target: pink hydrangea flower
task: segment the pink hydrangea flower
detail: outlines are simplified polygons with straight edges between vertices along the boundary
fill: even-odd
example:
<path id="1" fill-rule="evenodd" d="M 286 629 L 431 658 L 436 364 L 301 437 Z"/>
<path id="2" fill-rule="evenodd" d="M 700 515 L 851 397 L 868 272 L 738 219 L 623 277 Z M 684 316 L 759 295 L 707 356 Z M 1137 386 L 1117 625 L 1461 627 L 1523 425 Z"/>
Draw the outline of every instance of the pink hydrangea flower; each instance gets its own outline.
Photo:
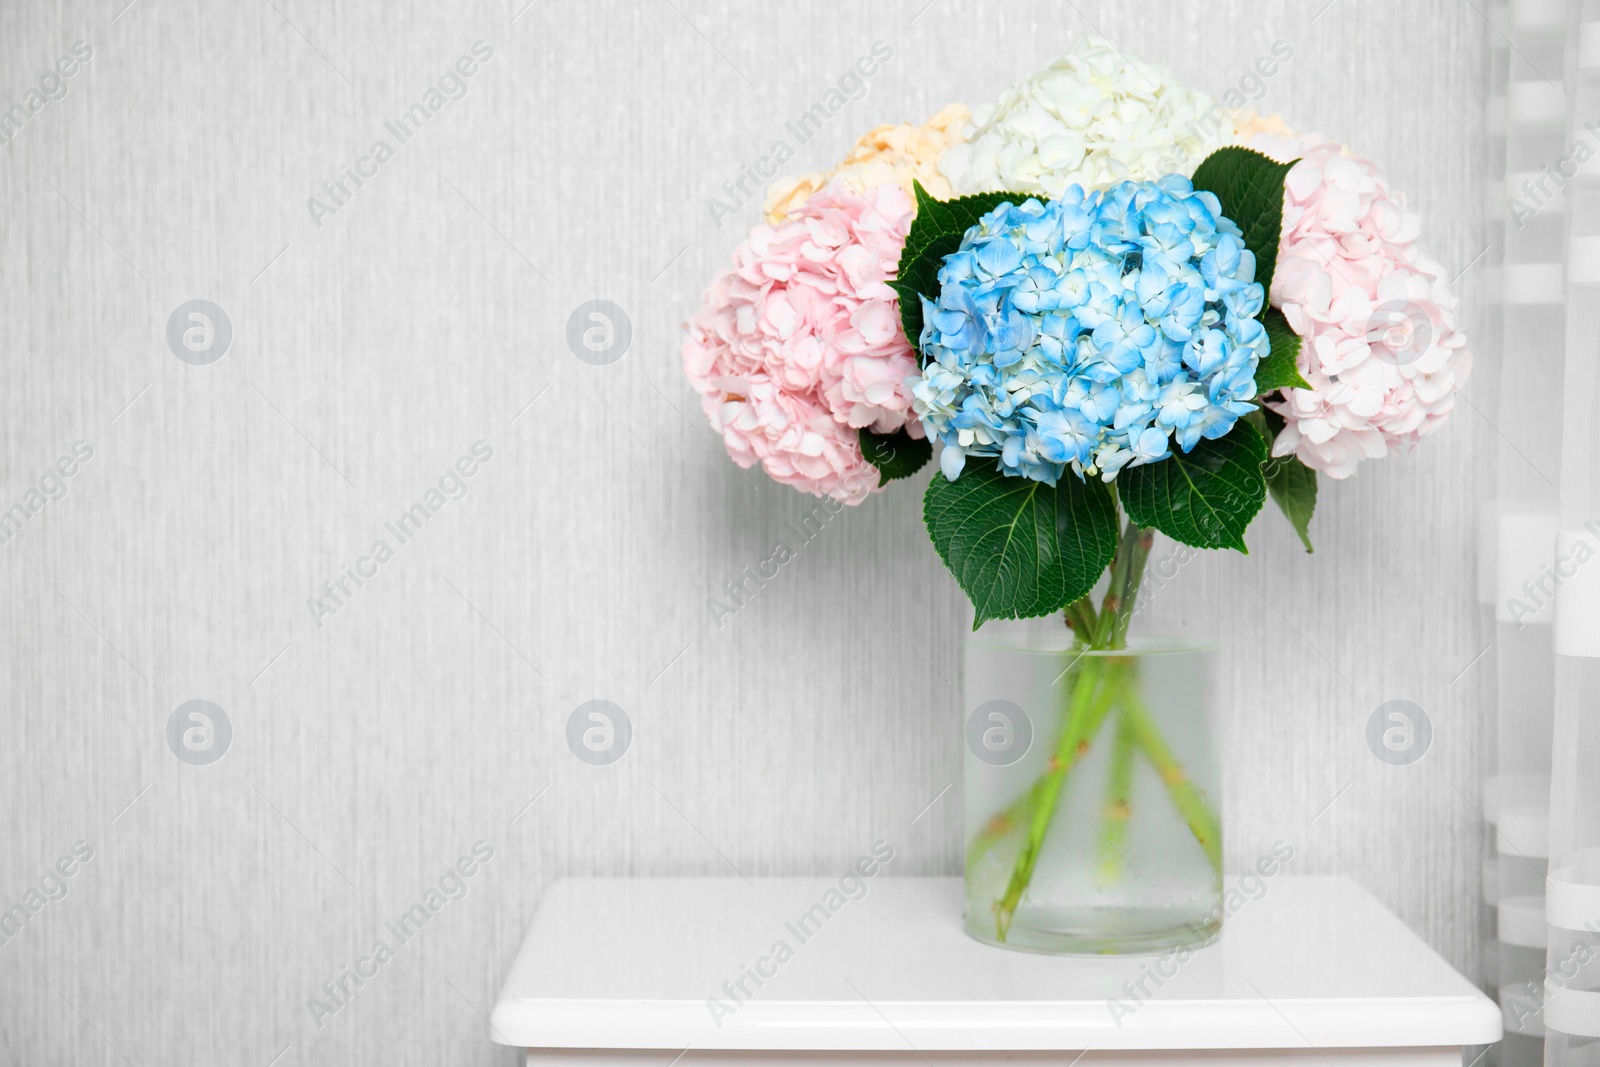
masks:
<path id="1" fill-rule="evenodd" d="M 893 278 L 913 214 L 913 200 L 896 184 L 859 190 L 837 180 L 808 199 L 785 223 L 757 226 L 735 252 L 733 268 L 718 274 L 707 291 L 703 307 L 689 320 L 682 352 L 686 376 L 701 394 L 703 410 L 736 463 L 747 468 L 759 462 L 770 477 L 814 494 L 856 504 L 877 488 L 878 473 L 860 452 L 858 430 L 890 433 L 904 428 L 914 437 L 922 437 L 905 381 L 918 372 L 918 362 L 900 328 L 897 296 L 886 282 Z"/>
<path id="2" fill-rule="evenodd" d="M 1257 146 L 1280 158 L 1302 157 L 1286 177 L 1283 224 L 1270 297 L 1302 340 L 1299 368 L 1312 389 L 1287 390 L 1265 400 L 1287 422 L 1274 444 L 1274 455 L 1295 454 L 1302 462 L 1335 478 L 1349 477 L 1361 460 L 1381 457 L 1437 429 L 1454 407 L 1455 394 L 1470 372 L 1471 357 L 1454 322 L 1455 303 L 1440 266 L 1416 250 L 1419 218 L 1408 211 L 1372 163 L 1344 152 L 1338 143 Z"/>

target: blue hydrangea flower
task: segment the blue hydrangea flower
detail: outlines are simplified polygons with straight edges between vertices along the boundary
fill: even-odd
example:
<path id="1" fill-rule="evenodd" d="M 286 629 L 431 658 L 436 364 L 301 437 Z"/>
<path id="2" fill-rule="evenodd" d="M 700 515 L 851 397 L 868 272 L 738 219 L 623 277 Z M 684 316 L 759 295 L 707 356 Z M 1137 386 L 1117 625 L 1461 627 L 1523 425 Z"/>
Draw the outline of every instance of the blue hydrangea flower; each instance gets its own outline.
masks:
<path id="1" fill-rule="evenodd" d="M 1113 479 L 1122 468 L 1161 460 L 1227 433 L 1253 406 L 1256 366 L 1270 351 L 1266 332 L 1257 318 L 1266 296 L 1254 279 L 1255 261 L 1234 222 L 1222 216 L 1217 199 L 1176 174 L 1155 181 L 1125 182 L 1089 194 L 1074 184 L 1057 200 L 1002 204 L 983 217 L 942 264 L 938 301 L 923 300 L 924 325 L 920 343 L 928 363 L 911 383 L 916 409 L 930 437 L 941 440 L 943 474 L 954 481 L 969 456 L 996 456 L 1003 471 L 1054 485 L 1069 466 L 1078 475 Z"/>

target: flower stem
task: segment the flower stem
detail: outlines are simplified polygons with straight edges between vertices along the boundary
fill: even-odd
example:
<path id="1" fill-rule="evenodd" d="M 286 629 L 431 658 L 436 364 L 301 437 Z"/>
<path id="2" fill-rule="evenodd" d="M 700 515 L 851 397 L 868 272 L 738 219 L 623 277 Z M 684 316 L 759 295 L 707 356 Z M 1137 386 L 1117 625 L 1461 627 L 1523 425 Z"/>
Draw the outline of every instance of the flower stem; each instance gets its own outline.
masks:
<path id="1" fill-rule="evenodd" d="M 1130 688 L 1122 696 L 1122 717 L 1129 725 L 1139 746 L 1156 770 L 1174 804 L 1219 877 L 1222 867 L 1220 821 L 1201 791 L 1190 779 L 1172 752 L 1139 695 Z"/>
<path id="2" fill-rule="evenodd" d="M 1070 697 L 1056 751 L 1043 778 L 1033 807 L 1027 840 L 1017 859 L 1004 894 L 995 905 L 997 939 L 1004 941 L 1016 908 L 1029 885 L 1044 840 L 1070 771 L 1088 750 L 1090 741 L 1106 716 L 1117 688 L 1120 665 L 1090 656 L 1081 658 L 1082 665 L 1070 690 Z"/>
<path id="3" fill-rule="evenodd" d="M 1106 796 L 1102 811 L 1099 876 L 1101 886 L 1113 885 L 1122 876 L 1126 860 L 1124 849 L 1131 812 L 1132 773 L 1136 751 L 1136 738 L 1126 714 L 1118 713 L 1110 757 Z"/>
<path id="4" fill-rule="evenodd" d="M 1220 820 L 1199 788 L 1189 779 L 1145 705 L 1137 685 L 1130 685 L 1124 691 L 1119 724 L 1126 726 L 1134 741 L 1156 769 L 1176 807 L 1219 876 L 1222 868 Z M 1153 538 L 1153 531 L 1140 529 L 1130 522 L 1118 550 L 1119 555 L 1127 554 L 1128 562 L 1112 628 L 1112 647 L 1124 647 Z"/>
<path id="5" fill-rule="evenodd" d="M 1124 610 L 1124 600 L 1129 572 L 1134 562 L 1135 546 L 1141 535 L 1140 527 L 1130 521 L 1125 528 L 1113 557 L 1107 591 L 1099 614 L 1092 644 L 1097 649 L 1119 647 L 1112 644 L 1118 629 L 1118 621 Z M 1124 637 L 1127 629 L 1125 622 L 1121 627 Z M 1142 557 L 1138 564 L 1142 571 L 1143 563 Z"/>
<path id="6" fill-rule="evenodd" d="M 991 817 L 974 836 L 967 849 L 965 862 L 967 869 L 971 870 L 986 850 L 1021 826 L 1030 816 L 1034 806 L 1045 785 L 1045 776 L 1041 776 L 1024 792 L 1002 811 Z"/>
<path id="7" fill-rule="evenodd" d="M 1114 616 L 1110 647 L 1120 649 L 1126 647 L 1127 633 L 1136 609 L 1137 598 L 1142 582 L 1142 578 L 1153 541 L 1153 530 L 1140 528 L 1130 521 L 1124 535 L 1119 554 L 1125 551 L 1128 558 Z"/>
<path id="8" fill-rule="evenodd" d="M 1064 612 L 1067 625 L 1073 631 L 1078 642 L 1086 645 L 1093 641 L 1098 624 L 1098 618 L 1089 594 L 1068 605 Z"/>

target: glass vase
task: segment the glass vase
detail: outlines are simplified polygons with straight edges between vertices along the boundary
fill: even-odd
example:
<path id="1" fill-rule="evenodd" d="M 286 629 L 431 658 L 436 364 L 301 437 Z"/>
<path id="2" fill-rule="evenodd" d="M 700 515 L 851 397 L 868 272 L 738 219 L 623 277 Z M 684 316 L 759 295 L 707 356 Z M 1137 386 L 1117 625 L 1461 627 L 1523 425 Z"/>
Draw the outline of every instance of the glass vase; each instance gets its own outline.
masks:
<path id="1" fill-rule="evenodd" d="M 1135 643 L 1128 648 L 1096 651 L 1074 646 L 1073 635 L 1059 619 L 989 625 L 968 638 L 965 656 L 966 735 L 964 779 L 966 928 L 976 939 L 1007 948 L 1048 953 L 1142 953 L 1203 944 L 1217 937 L 1222 919 L 1220 781 L 1211 720 L 1213 649 L 1196 643 Z"/>

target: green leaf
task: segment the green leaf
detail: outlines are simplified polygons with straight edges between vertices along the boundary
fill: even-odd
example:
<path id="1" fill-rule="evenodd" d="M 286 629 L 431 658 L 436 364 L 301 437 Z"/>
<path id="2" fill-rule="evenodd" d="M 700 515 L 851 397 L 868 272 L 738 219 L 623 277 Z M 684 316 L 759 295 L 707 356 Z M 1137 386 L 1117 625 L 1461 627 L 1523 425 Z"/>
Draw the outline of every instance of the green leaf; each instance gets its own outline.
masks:
<path id="1" fill-rule="evenodd" d="M 1030 479 L 1003 475 L 994 463 L 973 461 L 954 483 L 939 474 L 931 479 L 924 500 L 924 520 L 937 552 L 975 606 L 975 627 L 990 619 L 1035 617 L 1053 614 L 1088 593 L 1112 560 L 1118 538 L 1117 510 L 1108 486 L 1097 478 L 1082 480 L 1068 471 L 1055 488 Z"/>
<path id="2" fill-rule="evenodd" d="M 914 439 L 903 429 L 887 435 L 879 435 L 863 427 L 859 432 L 859 439 L 864 458 L 879 470 L 879 486 L 885 485 L 890 481 L 911 476 L 923 467 L 931 457 L 932 445 L 928 439 Z"/>
<path id="3" fill-rule="evenodd" d="M 1269 339 L 1270 349 L 1269 356 L 1258 364 L 1255 375 L 1257 395 L 1261 396 L 1273 390 L 1297 388 L 1310 389 L 1310 384 L 1302 377 L 1297 364 L 1301 341 L 1280 310 L 1268 307 L 1261 317 Z"/>
<path id="4" fill-rule="evenodd" d="M 1318 487 L 1316 471 L 1308 467 L 1295 456 L 1270 457 L 1263 466 L 1263 474 L 1273 500 L 1294 528 L 1308 554 L 1314 551 L 1309 535 L 1309 525 L 1315 509 Z M 1270 450 L 1284 423 L 1282 417 L 1270 409 L 1260 408 L 1247 417 L 1263 434 Z"/>
<path id="5" fill-rule="evenodd" d="M 1315 551 L 1309 536 L 1309 525 L 1315 509 L 1318 486 L 1316 472 L 1294 456 L 1272 457 L 1263 467 L 1263 473 L 1272 498 L 1294 528 L 1308 553 Z"/>
<path id="6" fill-rule="evenodd" d="M 957 251 L 967 230 L 1001 203 L 1024 201 L 1026 196 L 1009 193 L 982 193 L 946 201 L 935 200 L 918 182 L 913 185 L 918 211 L 907 237 L 894 281 L 889 283 L 899 296 L 902 325 L 911 346 L 919 351 L 923 323 L 920 295 L 936 300 L 939 294 L 938 272 L 946 255 Z"/>
<path id="7" fill-rule="evenodd" d="M 1284 178 L 1295 161 L 1281 164 L 1257 151 L 1235 146 L 1218 149 L 1199 164 L 1192 178 L 1194 189 L 1212 192 L 1219 199 L 1223 215 L 1240 226 L 1245 244 L 1254 253 L 1256 261 L 1255 279 L 1269 293 L 1275 265 L 1281 228 Z"/>
<path id="8" fill-rule="evenodd" d="M 1231 548 L 1247 553 L 1242 534 L 1261 507 L 1267 492 L 1261 465 L 1268 459 L 1267 445 L 1261 433 L 1246 419 L 1240 419 L 1226 436 L 1216 440 L 1200 440 L 1188 454 L 1177 450 L 1164 460 L 1125 469 L 1117 476 L 1120 498 L 1131 519 L 1140 526 L 1154 528 L 1184 544 L 1198 548 Z"/>

